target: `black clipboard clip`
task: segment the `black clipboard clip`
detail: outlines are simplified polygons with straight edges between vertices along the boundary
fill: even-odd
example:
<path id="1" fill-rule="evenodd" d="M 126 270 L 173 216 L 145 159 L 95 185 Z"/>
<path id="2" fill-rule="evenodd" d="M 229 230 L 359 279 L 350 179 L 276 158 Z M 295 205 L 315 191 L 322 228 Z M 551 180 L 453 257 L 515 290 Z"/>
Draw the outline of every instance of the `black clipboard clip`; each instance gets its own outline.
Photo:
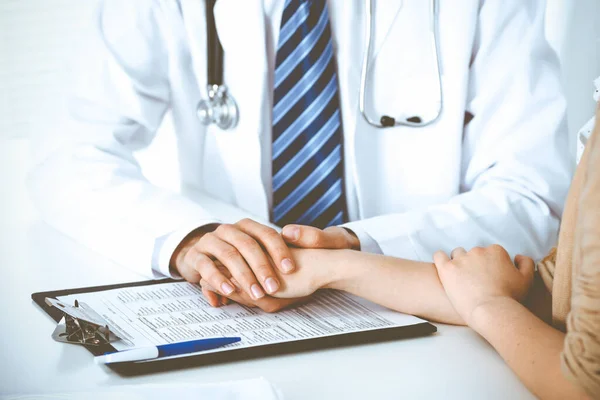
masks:
<path id="1" fill-rule="evenodd" d="M 86 346 L 101 346 L 120 339 L 111 331 L 107 322 L 91 308 L 84 303 L 74 300 L 74 307 L 53 298 L 46 298 L 45 301 L 47 305 L 55 307 L 63 312 L 63 316 L 51 336 L 55 341 L 67 343 L 78 344 Z"/>

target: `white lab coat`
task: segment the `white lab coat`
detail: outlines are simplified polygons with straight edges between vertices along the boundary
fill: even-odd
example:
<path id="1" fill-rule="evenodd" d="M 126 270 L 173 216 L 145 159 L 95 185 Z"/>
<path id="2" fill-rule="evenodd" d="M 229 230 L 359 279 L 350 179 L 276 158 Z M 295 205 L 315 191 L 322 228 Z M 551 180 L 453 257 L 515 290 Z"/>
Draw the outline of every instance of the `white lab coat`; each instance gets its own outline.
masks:
<path id="1" fill-rule="evenodd" d="M 264 180 L 265 142 L 271 140 L 272 59 L 262 0 L 219 0 L 215 9 L 217 29 L 225 52 L 225 81 L 238 102 L 241 116 L 238 126 L 228 133 L 201 125 L 194 112 L 206 90 L 206 56 L 204 2 L 199 0 L 105 0 L 100 8 L 96 42 L 89 45 L 85 68 L 71 100 L 72 137 L 36 167 L 31 176 L 31 189 L 45 219 L 55 227 L 125 266 L 149 275 L 153 267 L 166 273 L 174 235 L 216 220 L 231 221 L 229 215 L 213 215 L 191 195 L 200 190 L 262 221 L 269 221 L 270 182 Z M 367 125 L 358 111 L 358 92 L 364 41 L 364 0 L 333 0 L 329 3 L 337 65 L 344 134 L 347 194 L 352 222 L 348 224 L 373 251 L 409 259 L 430 260 L 434 250 L 500 243 L 511 252 L 541 257 L 554 244 L 571 173 L 565 117 L 565 102 L 560 89 L 557 58 L 543 37 L 543 0 L 441 0 L 439 14 L 439 47 L 441 60 L 444 110 L 438 122 L 423 128 L 376 129 Z M 427 28 L 429 21 L 428 0 L 388 0 L 376 2 L 374 59 L 367 97 L 371 115 L 419 114 L 435 106 L 433 62 Z M 161 189 L 146 181 L 133 152 L 150 144 L 168 108 L 172 111 L 177 138 L 181 177 L 181 194 Z M 465 127 L 465 112 L 474 116 Z"/>

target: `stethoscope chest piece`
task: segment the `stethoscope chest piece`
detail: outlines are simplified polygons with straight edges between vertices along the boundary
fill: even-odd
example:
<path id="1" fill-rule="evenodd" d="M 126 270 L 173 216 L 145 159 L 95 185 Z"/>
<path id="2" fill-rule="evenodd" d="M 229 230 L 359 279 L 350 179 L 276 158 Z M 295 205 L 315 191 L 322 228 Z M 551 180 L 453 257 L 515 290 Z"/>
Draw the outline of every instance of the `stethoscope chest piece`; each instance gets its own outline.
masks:
<path id="1" fill-rule="evenodd" d="M 221 129 L 226 130 L 231 129 L 237 125 L 239 118 L 239 114 L 236 102 L 229 94 L 225 85 L 208 85 L 208 98 L 200 101 L 197 107 L 197 116 L 204 125 L 216 124 Z"/>

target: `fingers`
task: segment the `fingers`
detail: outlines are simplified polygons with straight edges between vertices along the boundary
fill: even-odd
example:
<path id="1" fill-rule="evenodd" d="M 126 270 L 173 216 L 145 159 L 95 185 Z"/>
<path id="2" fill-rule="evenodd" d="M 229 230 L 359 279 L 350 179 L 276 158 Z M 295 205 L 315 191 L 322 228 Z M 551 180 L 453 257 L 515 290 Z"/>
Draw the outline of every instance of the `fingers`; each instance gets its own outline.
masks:
<path id="1" fill-rule="evenodd" d="M 450 262 L 450 259 L 446 253 L 442 251 L 436 251 L 438 252 L 434 253 L 433 258 L 434 263 L 436 266 L 438 268 Z"/>
<path id="2" fill-rule="evenodd" d="M 258 299 L 266 295 L 257 281 L 251 269 L 238 249 L 229 243 L 223 240 L 214 233 L 209 233 L 202 238 L 202 252 L 215 258 L 219 261 L 228 269 L 231 274 L 241 285 L 242 289 L 246 291 L 252 298 Z M 229 286 L 223 286 L 219 280 L 226 279 L 211 260 L 210 265 L 206 262 L 199 265 L 199 269 L 200 275 L 214 287 L 219 289 L 224 294 L 228 296 L 234 291 L 233 285 Z M 232 284 L 228 280 L 227 283 Z"/>
<path id="3" fill-rule="evenodd" d="M 184 261 L 179 263 L 178 270 L 179 275 L 187 281 L 193 283 L 198 283 L 201 278 L 200 274 L 196 269 L 193 262 L 188 262 L 188 259 L 192 258 L 188 257 L 189 251 L 186 254 Z"/>
<path id="4" fill-rule="evenodd" d="M 323 230 L 315 227 L 300 225 L 286 225 L 282 231 L 282 235 L 287 242 L 298 247 L 307 248 L 345 249 L 359 246 L 353 246 L 351 242 L 354 240 L 358 243 L 358 239 L 353 237 L 346 229 L 339 227 L 330 227 Z"/>
<path id="5" fill-rule="evenodd" d="M 457 247 L 451 252 L 451 256 L 450 254 L 451 259 L 454 259 L 460 256 L 467 254 L 466 250 L 462 247 Z"/>
<path id="6" fill-rule="evenodd" d="M 202 292 L 209 304 L 214 307 L 218 307 L 222 305 L 221 297 L 218 293 L 214 292 L 212 288 L 210 289 L 209 290 L 209 286 L 205 280 L 205 284 L 201 284 Z"/>
<path id="7" fill-rule="evenodd" d="M 283 273 L 289 273 L 293 271 L 295 267 L 291 253 L 287 245 L 279 233 L 275 230 L 250 219 L 245 219 L 238 222 L 236 226 L 244 232 L 255 239 L 267 252 L 273 261 L 276 267 Z"/>
<path id="8" fill-rule="evenodd" d="M 528 257 L 521 255 L 516 255 L 514 262 L 518 269 L 525 278 L 529 281 L 533 280 L 535 269 L 535 265 L 534 260 Z"/>
<path id="9" fill-rule="evenodd" d="M 235 292 L 230 295 L 231 300 L 248 307 L 260 307 L 263 311 L 271 313 L 279 311 L 287 307 L 292 304 L 296 304 L 307 300 L 309 298 L 295 299 L 280 299 L 267 296 L 257 300 L 254 300 L 248 297 L 244 292 L 240 291 L 241 292 Z M 201 279 L 200 283 L 204 292 L 210 293 L 211 288 L 209 283 Z"/>
<path id="10" fill-rule="evenodd" d="M 278 312 L 284 309 L 292 304 L 297 304 L 299 301 L 298 299 L 282 299 L 270 297 L 266 297 L 256 302 L 256 305 L 264 311 L 270 313 Z M 304 299 L 300 301 L 306 301 Z"/>
<path id="11" fill-rule="evenodd" d="M 253 273 L 257 280 L 262 286 L 259 293 L 258 289 L 253 287 L 254 282 L 250 283 L 250 287 L 253 295 L 257 298 L 263 297 L 262 288 L 264 288 L 268 294 L 274 293 L 279 289 L 280 285 L 272 266 L 271 261 L 257 240 L 243 231 L 232 225 L 221 225 L 215 232 L 220 238 L 231 245 L 236 250 L 251 269 L 248 273 Z M 249 275 L 238 270 L 237 275 L 235 270 L 229 269 L 233 276 L 236 277 L 241 274 L 243 276 Z M 242 277 L 242 283 L 246 278 Z"/>
<path id="12" fill-rule="evenodd" d="M 220 303 L 222 304 L 214 305 L 218 302 L 213 303 L 209 300 L 212 306 L 218 307 L 220 305 L 226 305 L 233 301 L 249 307 L 255 307 L 254 301 L 247 295 L 242 291 L 237 291 L 232 293 L 229 298 L 228 298 L 217 293 L 214 288 L 212 288 L 208 282 L 202 279 L 200 283 L 203 293 L 207 299 L 216 297 L 220 298 Z"/>
<path id="13" fill-rule="evenodd" d="M 467 254 L 466 250 L 462 247 L 458 247 L 451 252 L 450 257 L 443 251 L 437 251 L 433 256 L 433 260 L 435 265 L 438 269 L 446 265 L 452 264 L 452 260 L 456 259 L 456 257 L 462 256 Z"/>
<path id="14" fill-rule="evenodd" d="M 187 252 L 185 259 L 185 264 L 193 267 L 194 270 L 206 281 L 214 288 L 218 288 L 223 294 L 228 295 L 232 293 L 235 289 L 234 285 L 231 282 L 217 267 L 213 261 L 207 255 L 200 252 L 194 247 Z"/>

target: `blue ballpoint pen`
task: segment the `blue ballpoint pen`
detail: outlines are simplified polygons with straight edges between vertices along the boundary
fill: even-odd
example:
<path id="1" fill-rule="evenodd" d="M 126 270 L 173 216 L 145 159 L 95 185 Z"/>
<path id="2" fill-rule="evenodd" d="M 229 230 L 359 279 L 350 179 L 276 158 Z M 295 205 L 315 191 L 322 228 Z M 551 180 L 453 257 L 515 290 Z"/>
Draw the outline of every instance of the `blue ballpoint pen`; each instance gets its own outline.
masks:
<path id="1" fill-rule="evenodd" d="M 219 337 L 167 344 L 163 345 L 143 347 L 139 348 L 108 353 L 102 356 L 95 357 L 96 364 L 104 364 L 147 360 L 178 355 L 194 353 L 213 349 L 241 341 L 241 337 Z"/>

